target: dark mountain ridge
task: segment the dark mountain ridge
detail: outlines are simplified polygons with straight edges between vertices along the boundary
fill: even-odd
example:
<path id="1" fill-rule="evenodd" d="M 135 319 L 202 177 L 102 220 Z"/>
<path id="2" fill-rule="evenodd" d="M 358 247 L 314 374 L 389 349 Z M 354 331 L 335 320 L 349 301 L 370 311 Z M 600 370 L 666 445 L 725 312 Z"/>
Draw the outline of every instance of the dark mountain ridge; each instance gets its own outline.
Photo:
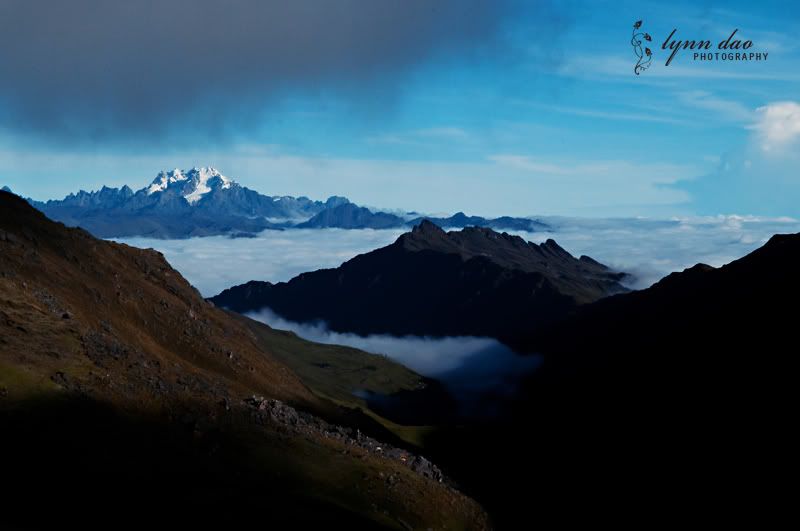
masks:
<path id="1" fill-rule="evenodd" d="M 430 335 L 434 336 L 465 335 L 489 336 L 513 343 L 519 333 L 561 317 L 579 305 L 613 293 L 626 291 L 620 282 L 625 277 L 586 257 L 577 260 L 551 240 L 539 245 L 526 242 L 521 238 L 482 228 L 471 228 L 448 233 L 425 219 L 410 232 L 402 235 L 391 245 L 353 258 L 337 268 L 302 274 L 286 283 L 252 282 L 228 289 L 211 299 L 216 304 L 240 312 L 255 311 L 267 306 L 288 320 L 301 321 L 323 320 L 332 330 L 359 334 Z"/>

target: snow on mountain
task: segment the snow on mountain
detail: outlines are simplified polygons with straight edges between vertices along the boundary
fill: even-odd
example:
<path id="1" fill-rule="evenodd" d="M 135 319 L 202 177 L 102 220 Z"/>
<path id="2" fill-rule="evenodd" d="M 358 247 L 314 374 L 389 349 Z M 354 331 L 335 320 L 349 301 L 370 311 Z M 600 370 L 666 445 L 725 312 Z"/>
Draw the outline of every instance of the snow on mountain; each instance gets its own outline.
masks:
<path id="1" fill-rule="evenodd" d="M 229 189 L 234 181 L 223 175 L 216 169 L 212 167 L 192 168 L 185 172 L 177 168 L 168 172 L 162 171 L 146 190 L 147 195 L 165 191 L 175 186 L 180 187 L 180 193 L 188 203 L 194 205 L 205 195 L 216 189 Z"/>
<path id="2" fill-rule="evenodd" d="M 148 195 L 166 190 L 170 185 L 179 182 L 187 181 L 187 177 L 183 175 L 180 169 L 177 168 L 169 172 L 161 171 L 151 184 L 146 190 Z"/>
<path id="3" fill-rule="evenodd" d="M 31 204 L 51 218 L 71 226 L 79 226 L 100 237 L 148 236 L 158 238 L 180 238 L 227 234 L 239 235 L 254 234 L 267 229 L 304 228 L 390 228 L 409 227 L 417 224 L 424 218 L 408 219 L 383 212 L 378 212 L 353 204 L 345 197 L 332 196 L 325 201 L 313 200 L 305 196 L 267 196 L 243 186 L 211 167 L 196 167 L 189 170 L 174 169 L 160 172 L 152 182 L 135 192 L 127 186 L 112 188 L 105 186 L 96 191 L 73 193 L 60 200 L 36 201 L 28 199 Z M 484 226 L 495 229 L 539 230 L 543 225 L 535 220 L 516 218 L 485 219 L 460 213 L 450 218 L 426 218 L 444 227 Z"/>

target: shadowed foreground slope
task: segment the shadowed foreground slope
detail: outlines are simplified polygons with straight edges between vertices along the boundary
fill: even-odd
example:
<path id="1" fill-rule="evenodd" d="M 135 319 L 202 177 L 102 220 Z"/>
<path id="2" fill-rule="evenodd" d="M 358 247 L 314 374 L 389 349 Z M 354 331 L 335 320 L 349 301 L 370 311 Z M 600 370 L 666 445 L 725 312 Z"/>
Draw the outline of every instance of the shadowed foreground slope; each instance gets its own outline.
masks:
<path id="1" fill-rule="evenodd" d="M 795 477 L 797 439 L 793 420 L 797 415 L 797 310 L 800 299 L 800 234 L 774 236 L 760 249 L 719 269 L 701 264 L 669 276 L 646 290 L 609 297 L 582 307 L 557 325 L 527 337 L 526 346 L 544 357 L 543 365 L 527 379 L 508 423 L 466 427 L 438 433 L 428 447 L 441 463 L 465 474 L 458 480 L 498 518 L 497 526 L 513 529 L 522 518 L 538 521 L 555 514 L 563 521 L 580 520 L 627 522 L 645 528 L 671 523 L 728 524 L 768 527 L 794 509 L 794 501 L 782 478 Z M 525 490 L 505 483 L 510 474 L 525 479 Z M 528 503 L 537 499 L 542 510 L 532 516 Z"/>
<path id="2" fill-rule="evenodd" d="M 18 197 L 0 191 L 0 420 L 3 428 L 0 449 L 4 457 L 2 522 L 23 528 L 48 528 L 64 524 L 93 528 L 256 523 L 281 527 L 321 523 L 359 528 L 484 528 L 487 519 L 475 503 L 439 481 L 441 472 L 426 461 L 339 424 L 357 425 L 370 434 L 392 436 L 369 417 L 322 399 L 269 351 L 269 333 L 256 335 L 248 325 L 206 302 L 158 253 L 98 240 L 79 229 L 70 229 L 50 221 Z"/>

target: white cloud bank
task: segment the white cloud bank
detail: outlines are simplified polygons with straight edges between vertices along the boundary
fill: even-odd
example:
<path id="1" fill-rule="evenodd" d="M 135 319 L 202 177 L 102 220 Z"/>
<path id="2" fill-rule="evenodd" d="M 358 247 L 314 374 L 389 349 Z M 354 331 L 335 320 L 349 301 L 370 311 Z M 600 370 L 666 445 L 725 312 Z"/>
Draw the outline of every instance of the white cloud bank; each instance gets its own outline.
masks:
<path id="1" fill-rule="evenodd" d="M 230 238 L 222 236 L 169 240 L 136 237 L 115 240 L 141 248 L 153 248 L 163 253 L 172 266 L 182 273 L 205 296 L 212 296 L 229 287 L 252 280 L 286 281 L 301 273 L 318 269 L 335 267 L 358 254 L 364 253 L 391 243 L 404 231 L 392 230 L 295 229 L 284 231 L 264 231 L 254 238 Z"/>
<path id="2" fill-rule="evenodd" d="M 717 267 L 744 255 L 764 244 L 775 233 L 800 232 L 800 222 L 789 218 L 774 218 L 731 216 L 679 218 L 665 220 L 639 219 L 543 218 L 554 227 L 554 232 L 518 233 L 523 239 L 539 242 L 551 237 L 574 255 L 586 254 L 610 266 L 636 275 L 635 288 L 646 287 L 668 273 L 681 270 L 701 261 Z M 221 236 L 180 240 L 162 240 L 142 238 L 128 238 L 120 241 L 139 247 L 152 247 L 164 253 L 169 262 L 206 296 L 215 295 L 225 288 L 252 280 L 285 281 L 303 272 L 337 266 L 356 255 L 387 245 L 396 240 L 403 230 L 376 230 L 305 229 L 281 231 L 266 231 L 251 239 L 232 239 Z"/>

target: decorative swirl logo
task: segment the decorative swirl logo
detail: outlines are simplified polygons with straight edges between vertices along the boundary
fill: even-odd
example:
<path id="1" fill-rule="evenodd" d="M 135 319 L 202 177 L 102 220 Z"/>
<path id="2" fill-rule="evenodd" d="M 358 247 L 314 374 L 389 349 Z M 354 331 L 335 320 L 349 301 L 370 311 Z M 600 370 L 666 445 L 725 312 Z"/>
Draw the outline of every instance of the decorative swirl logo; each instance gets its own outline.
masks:
<path id="1" fill-rule="evenodd" d="M 652 40 L 651 36 L 647 33 L 639 31 L 642 25 L 642 21 L 640 20 L 633 25 L 631 44 L 638 59 L 634 69 L 635 74 L 638 75 L 649 67 L 652 61 L 652 53 L 649 47 L 648 48 L 645 44 L 643 48 L 643 41 L 649 42 Z"/>

